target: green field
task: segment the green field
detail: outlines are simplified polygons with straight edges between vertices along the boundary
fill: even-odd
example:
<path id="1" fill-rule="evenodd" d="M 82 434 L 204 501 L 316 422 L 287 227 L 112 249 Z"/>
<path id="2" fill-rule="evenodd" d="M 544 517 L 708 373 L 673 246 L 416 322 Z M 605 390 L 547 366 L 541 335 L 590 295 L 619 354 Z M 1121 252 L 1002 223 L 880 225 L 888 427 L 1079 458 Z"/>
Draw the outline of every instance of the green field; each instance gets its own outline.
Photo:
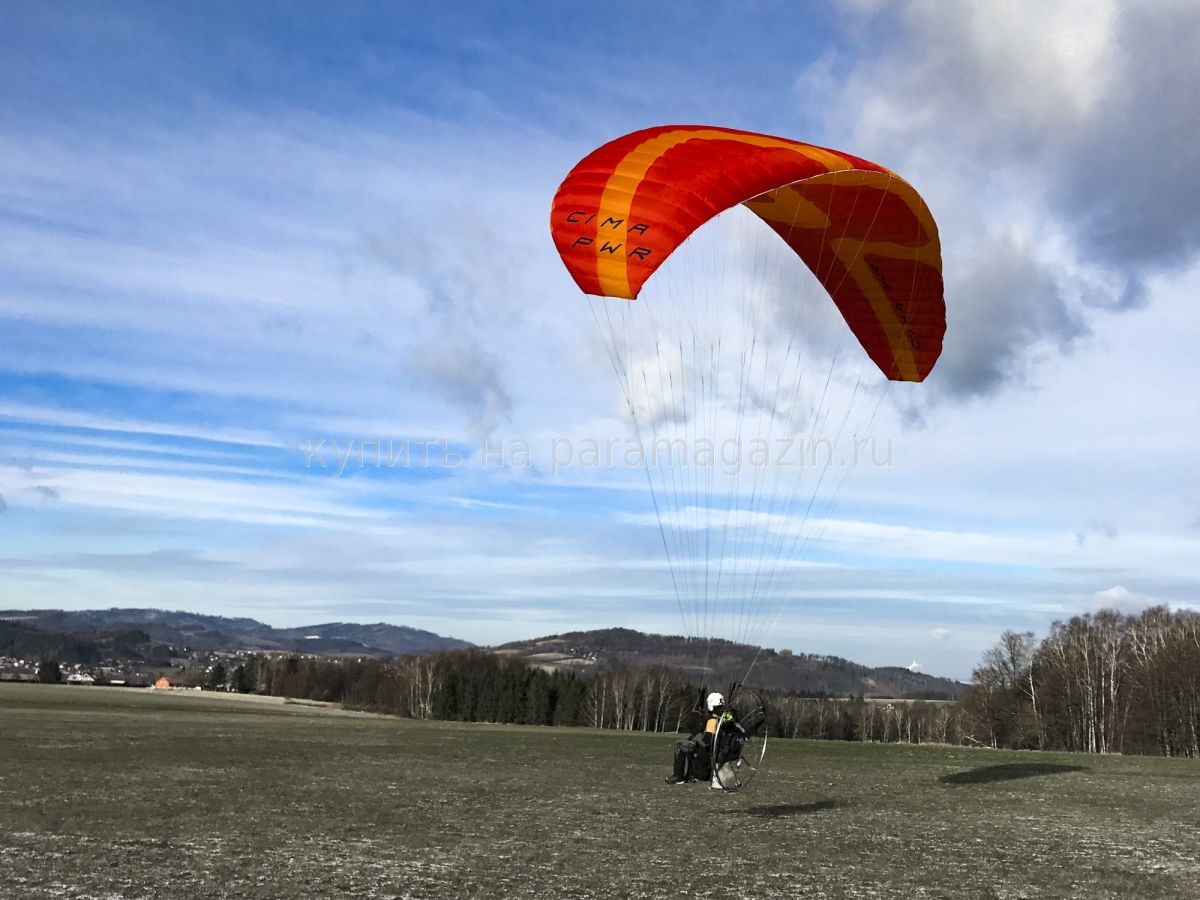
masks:
<path id="1" fill-rule="evenodd" d="M 0 898 L 410 897 L 414 898 L 815 897 L 1197 897 L 1200 890 L 1200 765 L 1191 761 L 1000 752 L 967 749 L 779 741 L 769 748 L 767 773 L 745 793 L 721 796 L 702 785 L 668 786 L 670 737 L 561 729 L 424 723 L 225 696 L 0 683 Z"/>

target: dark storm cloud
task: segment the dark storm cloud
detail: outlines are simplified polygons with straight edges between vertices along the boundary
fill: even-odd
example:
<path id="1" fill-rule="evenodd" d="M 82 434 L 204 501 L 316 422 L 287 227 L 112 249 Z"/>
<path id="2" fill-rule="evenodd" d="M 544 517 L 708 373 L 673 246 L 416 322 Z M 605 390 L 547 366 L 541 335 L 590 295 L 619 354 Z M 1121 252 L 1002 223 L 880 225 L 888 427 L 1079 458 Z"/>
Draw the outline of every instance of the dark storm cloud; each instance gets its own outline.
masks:
<path id="1" fill-rule="evenodd" d="M 962 397 L 987 395 L 1008 381 L 1023 377 L 1031 348 L 1036 344 L 1064 349 L 1087 330 L 1080 318 L 1065 302 L 1052 272 L 1038 261 L 1027 244 L 999 235 L 978 248 L 959 270 L 948 273 L 946 294 L 954 299 L 948 306 L 948 333 L 943 354 L 929 382 L 942 393 Z"/>
<path id="2" fill-rule="evenodd" d="M 1127 5 L 1121 12 L 1113 58 L 1113 78 L 1103 100 L 1078 128 L 1070 132 L 1057 166 L 1060 178 L 1052 196 L 1086 248 L 1099 259 L 1136 276 L 1161 268 L 1183 264 L 1195 257 L 1200 244 L 1200 105 L 1195 100 L 1196 85 L 1200 83 L 1200 4 L 1140 3 Z"/>
<path id="3" fill-rule="evenodd" d="M 868 61 L 853 67 L 831 119 L 865 150 L 910 176 L 934 207 L 943 228 L 950 327 L 944 356 L 935 373 L 944 396 L 967 397 L 987 394 L 1021 378 L 1047 345 L 1067 346 L 1085 334 L 1095 318 L 1144 305 L 1148 279 L 1192 262 L 1200 251 L 1200 108 L 1193 98 L 1200 79 L 1200 6 L 1193 2 L 1113 3 L 1048 5 L 1031 2 L 980 7 L 921 0 L 865 6 L 877 44 Z M 1000 236 L 1015 228 L 1030 238 L 1023 253 Z M 981 246 L 1000 254 L 987 260 Z"/>

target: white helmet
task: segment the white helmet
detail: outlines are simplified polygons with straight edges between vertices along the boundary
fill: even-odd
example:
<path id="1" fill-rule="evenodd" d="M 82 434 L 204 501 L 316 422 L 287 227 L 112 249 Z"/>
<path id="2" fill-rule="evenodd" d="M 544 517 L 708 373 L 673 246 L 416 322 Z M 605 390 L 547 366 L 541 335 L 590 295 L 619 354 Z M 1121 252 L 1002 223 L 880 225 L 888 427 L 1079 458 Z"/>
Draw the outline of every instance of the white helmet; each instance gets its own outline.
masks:
<path id="1" fill-rule="evenodd" d="M 713 692 L 708 695 L 706 699 L 706 704 L 708 711 L 713 712 L 716 708 L 725 706 L 725 698 L 720 692 Z"/>

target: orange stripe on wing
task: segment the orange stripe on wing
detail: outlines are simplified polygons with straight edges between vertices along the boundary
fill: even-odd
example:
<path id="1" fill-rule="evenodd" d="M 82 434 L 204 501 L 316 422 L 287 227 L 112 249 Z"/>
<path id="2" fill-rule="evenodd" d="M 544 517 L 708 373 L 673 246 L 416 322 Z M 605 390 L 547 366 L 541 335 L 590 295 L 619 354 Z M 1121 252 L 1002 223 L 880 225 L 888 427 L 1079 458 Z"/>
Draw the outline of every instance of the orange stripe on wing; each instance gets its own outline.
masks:
<path id="1" fill-rule="evenodd" d="M 716 140 L 735 141 L 756 147 L 789 150 L 822 165 L 830 172 L 852 168 L 851 163 L 839 154 L 814 146 L 772 137 L 713 128 L 671 130 L 657 135 L 634 148 L 615 166 L 601 195 L 600 213 L 597 217 L 595 243 L 597 280 L 604 295 L 632 299 L 636 295 L 630 287 L 627 254 L 602 250 L 605 238 L 600 235 L 603 221 L 621 220 L 621 225 L 604 234 L 620 235 L 622 245 L 626 240 L 630 210 L 639 187 L 648 170 L 667 152 L 680 144 L 694 140 Z"/>

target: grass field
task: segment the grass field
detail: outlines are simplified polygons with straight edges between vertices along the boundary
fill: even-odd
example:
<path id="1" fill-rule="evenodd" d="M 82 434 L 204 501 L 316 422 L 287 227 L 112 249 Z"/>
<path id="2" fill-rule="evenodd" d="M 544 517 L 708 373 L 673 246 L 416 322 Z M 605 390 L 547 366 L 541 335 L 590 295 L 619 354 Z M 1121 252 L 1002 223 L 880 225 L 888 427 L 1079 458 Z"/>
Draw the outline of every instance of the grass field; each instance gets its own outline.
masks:
<path id="1" fill-rule="evenodd" d="M 0 684 L 0 898 L 410 897 L 414 898 L 839 897 L 1151 898 L 1200 896 L 1200 765 L 1190 761 L 997 752 L 969 749 L 778 741 L 769 748 L 767 774 L 741 795 L 720 795 L 701 785 L 668 786 L 670 737 L 577 730 L 425 723 L 221 696 L 75 687 Z"/>

